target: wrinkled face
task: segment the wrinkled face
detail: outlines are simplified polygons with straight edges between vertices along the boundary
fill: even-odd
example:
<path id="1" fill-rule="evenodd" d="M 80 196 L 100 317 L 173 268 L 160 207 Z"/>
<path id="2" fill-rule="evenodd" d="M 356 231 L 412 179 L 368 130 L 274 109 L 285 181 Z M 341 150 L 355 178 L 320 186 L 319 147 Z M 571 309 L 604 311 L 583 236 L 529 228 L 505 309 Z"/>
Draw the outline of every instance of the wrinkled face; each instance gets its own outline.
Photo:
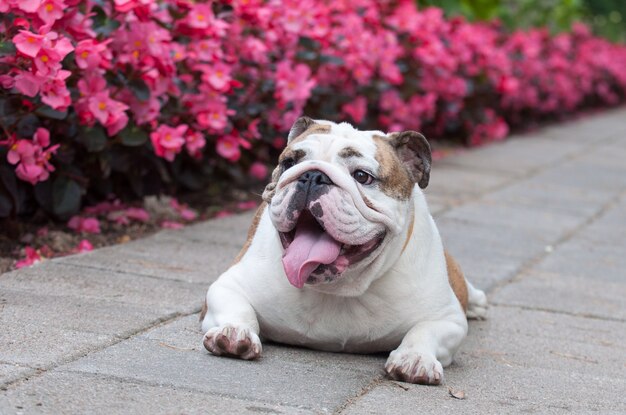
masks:
<path id="1" fill-rule="evenodd" d="M 379 131 L 359 131 L 347 124 L 336 124 L 325 121 L 316 121 L 303 117 L 292 128 L 288 145 L 281 155 L 271 183 L 267 186 L 264 196 L 269 206 L 270 217 L 279 235 L 284 249 L 283 264 L 287 276 L 292 285 L 301 288 L 306 284 L 318 287 L 335 284 L 350 275 L 362 274 L 373 264 L 393 239 L 402 234 L 412 207 L 412 193 L 418 180 L 427 184 L 431 153 L 418 155 L 414 149 L 424 150 L 424 137 L 399 137 L 403 134 L 387 135 Z M 412 150 L 406 145 L 413 140 L 421 141 Z"/>

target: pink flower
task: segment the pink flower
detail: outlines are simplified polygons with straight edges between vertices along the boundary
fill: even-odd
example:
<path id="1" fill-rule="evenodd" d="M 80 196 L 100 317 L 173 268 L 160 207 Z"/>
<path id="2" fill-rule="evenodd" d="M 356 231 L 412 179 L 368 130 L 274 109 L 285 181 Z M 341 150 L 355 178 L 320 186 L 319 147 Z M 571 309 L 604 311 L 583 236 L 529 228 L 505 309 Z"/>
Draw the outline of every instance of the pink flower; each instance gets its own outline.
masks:
<path id="1" fill-rule="evenodd" d="M 16 2 L 19 8 L 23 11 L 29 13 L 35 13 L 40 6 L 42 0 L 18 0 Z"/>
<path id="2" fill-rule="evenodd" d="M 62 18 L 65 6 L 62 0 L 44 0 L 39 7 L 37 11 L 38 16 L 48 25 L 52 25 L 55 21 Z"/>
<path id="3" fill-rule="evenodd" d="M 237 208 L 244 211 L 247 210 L 255 209 L 258 205 L 259 204 L 255 201 L 251 200 L 252 201 L 241 202 L 237 204 Z"/>
<path id="4" fill-rule="evenodd" d="M 89 252 L 94 250 L 93 245 L 88 240 L 84 239 L 80 241 L 78 245 L 74 250 L 77 253 L 84 253 Z"/>
<path id="5" fill-rule="evenodd" d="M 176 127 L 172 127 L 165 125 L 160 125 L 155 132 L 151 133 L 150 137 L 156 154 L 157 156 L 162 157 L 169 161 L 173 161 L 175 157 L 181 150 L 185 142 L 184 136 L 189 126 L 183 124 Z"/>
<path id="6" fill-rule="evenodd" d="M 214 217 L 217 218 L 223 218 L 228 217 L 233 215 L 233 212 L 228 210 L 222 210 L 218 212 L 217 212 Z"/>
<path id="7" fill-rule="evenodd" d="M 342 111 L 353 119 L 356 124 L 361 123 L 365 117 L 367 110 L 367 102 L 366 98 L 362 96 L 357 96 L 353 101 L 346 104 L 342 107 Z"/>
<path id="8" fill-rule="evenodd" d="M 18 34 L 14 36 L 12 40 L 15 45 L 17 50 L 23 54 L 32 58 L 35 58 L 41 49 L 44 41 L 44 35 L 38 35 L 26 30 L 20 30 Z"/>
<path id="9" fill-rule="evenodd" d="M 93 39 L 87 39 L 78 42 L 75 52 L 75 57 L 77 66 L 82 69 L 95 69 L 101 66 L 108 67 L 111 57 L 111 53 L 107 46 L 112 42 L 112 38 L 100 43 Z"/>
<path id="10" fill-rule="evenodd" d="M 84 218 L 78 215 L 74 216 L 68 221 L 67 226 L 77 232 L 82 233 L 90 233 L 95 234 L 101 232 L 100 228 L 100 224 L 97 218 L 89 217 Z"/>
<path id="11" fill-rule="evenodd" d="M 111 99 L 108 91 L 103 91 L 96 94 L 92 97 L 88 98 L 88 109 L 101 124 L 107 128 L 107 132 L 109 136 L 115 135 L 125 127 L 128 121 L 128 117 L 125 112 L 129 108 L 127 105 L 115 100 Z"/>
<path id="12" fill-rule="evenodd" d="M 181 223 L 172 221 L 164 221 L 162 222 L 161 223 L 161 227 L 165 229 L 180 229 L 184 227 L 185 226 Z"/>
<path id="13" fill-rule="evenodd" d="M 195 210 L 189 208 L 188 205 L 179 203 L 176 199 L 172 198 L 170 201 L 170 205 L 173 209 L 177 211 L 182 219 L 186 221 L 190 221 L 194 220 L 199 216 Z"/>
<path id="14" fill-rule="evenodd" d="M 127 217 L 134 220 L 142 222 L 148 222 L 150 218 L 149 214 L 145 209 L 141 208 L 129 207 L 125 212 Z"/>
<path id="15" fill-rule="evenodd" d="M 241 154 L 239 147 L 239 140 L 234 136 L 232 135 L 223 136 L 217 139 L 216 150 L 219 155 L 224 158 L 232 162 L 236 162 L 240 158 Z"/>
<path id="16" fill-rule="evenodd" d="M 249 170 L 249 175 L 260 181 L 264 180 L 267 177 L 268 171 L 267 167 L 263 164 L 259 162 L 254 162 L 251 166 Z"/>
<path id="17" fill-rule="evenodd" d="M 41 84 L 41 98 L 42 102 L 57 110 L 66 110 L 71 104 L 71 97 L 66 85 L 65 80 L 71 75 L 71 71 L 59 70 L 54 78 L 49 79 Z"/>
<path id="18" fill-rule="evenodd" d="M 203 79 L 208 82 L 211 87 L 217 91 L 223 92 L 227 91 L 230 87 L 231 78 L 230 74 L 231 68 L 225 64 L 219 63 L 209 67 L 203 75 Z"/>
<path id="19" fill-rule="evenodd" d="M 201 150 L 205 147 L 206 142 L 204 137 L 202 133 L 198 132 L 189 132 L 185 137 L 186 142 L 185 145 L 188 152 L 191 156 L 200 159 L 202 156 Z"/>
<path id="20" fill-rule="evenodd" d="M 34 185 L 38 182 L 47 180 L 50 172 L 55 170 L 49 161 L 51 157 L 57 150 L 59 145 L 50 146 L 46 149 L 42 148 L 49 146 L 49 132 L 44 128 L 39 128 L 34 135 L 34 141 L 24 140 L 12 140 L 7 156 L 7 160 L 10 164 L 17 165 L 15 170 L 17 177 Z"/>
<path id="21" fill-rule="evenodd" d="M 309 98 L 312 89 L 316 83 L 311 77 L 311 71 L 309 67 L 303 64 L 297 64 L 292 68 L 293 63 L 288 61 L 282 61 L 277 65 L 276 80 L 276 98 L 285 103 L 295 101 L 304 101 Z"/>
<path id="22" fill-rule="evenodd" d="M 25 267 L 34 265 L 39 263 L 44 259 L 37 250 L 27 245 L 24 249 L 26 257 L 23 259 L 16 262 L 15 267 L 18 269 Z"/>

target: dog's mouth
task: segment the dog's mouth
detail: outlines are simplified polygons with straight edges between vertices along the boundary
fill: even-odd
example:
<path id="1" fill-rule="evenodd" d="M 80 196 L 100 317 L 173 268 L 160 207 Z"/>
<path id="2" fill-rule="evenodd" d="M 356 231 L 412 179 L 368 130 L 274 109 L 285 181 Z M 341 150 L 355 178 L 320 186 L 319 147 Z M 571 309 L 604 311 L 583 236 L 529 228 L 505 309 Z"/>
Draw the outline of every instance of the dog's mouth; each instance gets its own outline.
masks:
<path id="1" fill-rule="evenodd" d="M 301 288 L 307 283 L 313 284 L 324 281 L 329 282 L 339 276 L 351 265 L 365 258 L 380 246 L 384 238 L 384 233 L 361 245 L 350 245 L 339 242 L 331 236 L 308 210 L 303 210 L 294 228 L 288 232 L 279 232 L 284 251 L 282 260 L 285 272 L 290 283 L 297 288 Z"/>

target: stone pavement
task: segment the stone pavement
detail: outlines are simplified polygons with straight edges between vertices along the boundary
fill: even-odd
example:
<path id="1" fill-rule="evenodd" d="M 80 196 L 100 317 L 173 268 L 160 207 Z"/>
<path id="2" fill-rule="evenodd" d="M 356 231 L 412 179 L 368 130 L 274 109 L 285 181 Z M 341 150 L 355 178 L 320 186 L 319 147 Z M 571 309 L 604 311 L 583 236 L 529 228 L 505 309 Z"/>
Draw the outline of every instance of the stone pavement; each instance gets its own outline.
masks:
<path id="1" fill-rule="evenodd" d="M 471 322 L 469 335 L 453 365 L 445 371 L 445 386 L 431 387 L 411 385 L 387 380 L 381 371 L 386 357 L 325 353 L 278 345 L 266 345 L 261 361 L 247 362 L 210 356 L 202 347 L 198 319 L 201 301 L 210 282 L 229 264 L 243 242 L 251 214 L 202 223 L 180 231 L 163 231 L 149 238 L 80 255 L 48 261 L 38 266 L 0 275 L 0 414 L 146 413 L 155 414 L 233 413 L 242 414 L 314 414 L 514 413 L 523 412 L 556 413 L 577 412 L 626 413 L 626 109 L 619 109 L 513 138 L 507 142 L 457 154 L 435 164 L 427 196 L 445 242 L 475 284 L 487 291 L 491 306 L 488 320 Z M 462 401 L 449 395 L 448 388 L 466 393 Z"/>

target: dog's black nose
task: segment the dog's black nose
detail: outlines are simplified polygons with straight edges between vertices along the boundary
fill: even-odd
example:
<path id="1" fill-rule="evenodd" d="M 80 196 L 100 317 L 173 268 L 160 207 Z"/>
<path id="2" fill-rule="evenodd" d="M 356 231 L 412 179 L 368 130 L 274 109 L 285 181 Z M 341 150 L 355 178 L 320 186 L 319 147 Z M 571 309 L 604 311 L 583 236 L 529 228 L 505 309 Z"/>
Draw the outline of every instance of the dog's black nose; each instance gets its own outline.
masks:
<path id="1" fill-rule="evenodd" d="M 310 186 L 323 185 L 321 184 L 329 185 L 333 184 L 332 180 L 324 173 L 318 170 L 313 170 L 303 173 L 297 180 L 303 184 L 309 182 Z"/>

